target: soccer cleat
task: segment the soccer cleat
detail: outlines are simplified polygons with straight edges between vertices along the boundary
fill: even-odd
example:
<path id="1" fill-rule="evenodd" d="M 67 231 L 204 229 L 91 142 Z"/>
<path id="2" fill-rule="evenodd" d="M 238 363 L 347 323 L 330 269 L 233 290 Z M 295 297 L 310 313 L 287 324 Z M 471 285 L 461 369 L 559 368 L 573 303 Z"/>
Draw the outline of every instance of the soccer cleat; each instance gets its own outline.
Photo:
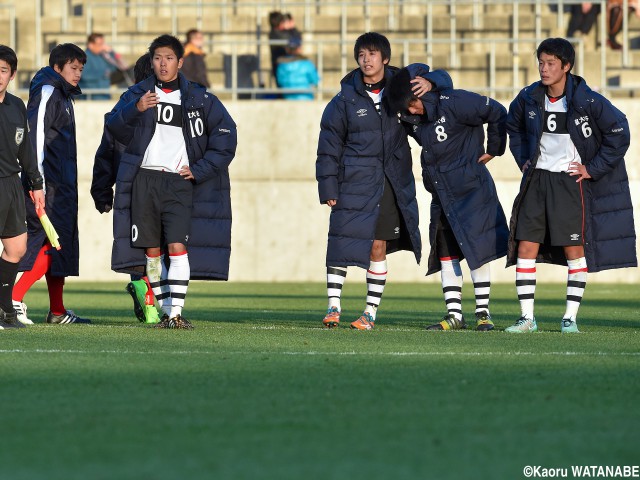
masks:
<path id="1" fill-rule="evenodd" d="M 19 322 L 25 325 L 32 325 L 35 323 L 27 317 L 27 308 L 26 304 L 17 301 L 13 301 L 13 308 L 17 315 L 17 318 Z"/>
<path id="2" fill-rule="evenodd" d="M 326 315 L 323 320 L 323 326 L 326 328 L 331 328 L 338 327 L 340 319 L 340 312 L 337 307 L 332 307 L 328 309 L 328 310 Z"/>
<path id="3" fill-rule="evenodd" d="M 83 318 L 79 317 L 71 310 L 66 310 L 65 314 L 56 315 L 49 311 L 46 318 L 46 323 L 51 324 L 91 324 L 92 322 L 88 319 Z"/>
<path id="4" fill-rule="evenodd" d="M 476 318 L 476 331 L 490 331 L 494 329 L 494 325 L 490 313 L 487 311 L 482 311 L 480 312 L 476 312 L 475 316 Z"/>
<path id="5" fill-rule="evenodd" d="M 147 283 L 143 280 L 135 280 L 128 283 L 126 287 L 126 291 L 130 294 L 133 300 L 134 306 L 134 313 L 137 318 L 140 322 L 145 322 L 145 313 L 143 308 L 145 304 L 145 297 L 147 290 Z"/>
<path id="6" fill-rule="evenodd" d="M 522 315 L 516 322 L 515 324 L 505 329 L 505 332 L 512 333 L 527 333 L 536 332 L 538 328 L 536 322 L 535 317 L 529 318 Z"/>
<path id="7" fill-rule="evenodd" d="M 467 327 L 463 316 L 460 320 L 452 314 L 446 314 L 440 322 L 426 327 L 425 326 L 426 330 L 451 330 L 466 329 Z"/>
<path id="8" fill-rule="evenodd" d="M 372 330 L 375 325 L 375 321 L 372 316 L 368 312 L 364 312 L 358 319 L 350 324 L 350 328 L 360 330 Z"/>
<path id="9" fill-rule="evenodd" d="M 17 318 L 17 312 L 6 312 L 0 307 L 0 329 L 22 328 L 26 328 Z"/>
<path id="10" fill-rule="evenodd" d="M 149 324 L 157 324 L 160 320 L 157 309 L 154 305 L 146 305 L 146 303 L 143 307 L 144 317 L 144 323 Z"/>
<path id="11" fill-rule="evenodd" d="M 165 313 L 162 317 L 159 323 L 155 325 L 155 328 L 164 329 L 194 329 L 194 326 L 186 319 L 179 314 L 174 317 L 170 318 L 168 314 Z"/>
<path id="12" fill-rule="evenodd" d="M 578 329 L 576 321 L 572 320 L 569 318 L 564 318 L 561 323 L 561 332 L 564 333 L 580 333 Z"/>

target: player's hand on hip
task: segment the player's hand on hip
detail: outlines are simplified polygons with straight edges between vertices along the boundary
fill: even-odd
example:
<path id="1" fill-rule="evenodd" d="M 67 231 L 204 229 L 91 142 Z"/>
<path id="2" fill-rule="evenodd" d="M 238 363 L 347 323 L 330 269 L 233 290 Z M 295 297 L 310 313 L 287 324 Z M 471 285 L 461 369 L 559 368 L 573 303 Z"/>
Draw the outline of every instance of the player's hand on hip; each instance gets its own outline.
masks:
<path id="1" fill-rule="evenodd" d="M 433 86 L 430 81 L 422 77 L 418 76 L 410 81 L 412 85 L 412 92 L 416 97 L 420 97 L 425 94 L 432 90 Z"/>
<path id="2" fill-rule="evenodd" d="M 585 179 L 589 179 L 592 178 L 588 172 L 585 165 L 578 162 L 570 162 L 567 172 L 572 176 L 578 176 L 576 182 L 578 183 Z"/>
<path id="3" fill-rule="evenodd" d="M 331 200 L 327 200 L 326 203 L 328 206 L 333 207 L 336 205 L 337 201 L 336 199 L 329 199 Z"/>
<path id="4" fill-rule="evenodd" d="M 195 178 L 192 173 L 189 167 L 185 165 L 180 169 L 179 173 L 184 179 L 189 180 L 194 180 Z"/>
<path id="5" fill-rule="evenodd" d="M 494 156 L 489 154 L 485 153 L 478 159 L 478 163 L 481 163 L 486 165 L 488 162 L 494 158 Z"/>
<path id="6" fill-rule="evenodd" d="M 158 95 L 154 92 L 148 91 L 137 101 L 136 106 L 139 112 L 143 112 L 147 110 L 156 106 L 159 102 Z"/>

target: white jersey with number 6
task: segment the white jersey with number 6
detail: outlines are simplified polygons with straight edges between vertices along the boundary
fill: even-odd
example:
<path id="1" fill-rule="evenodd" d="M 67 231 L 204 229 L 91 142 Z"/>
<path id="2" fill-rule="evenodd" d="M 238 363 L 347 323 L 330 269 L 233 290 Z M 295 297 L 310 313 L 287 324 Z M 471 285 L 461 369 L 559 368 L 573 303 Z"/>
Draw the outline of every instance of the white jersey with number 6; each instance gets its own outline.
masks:
<path id="1" fill-rule="evenodd" d="M 571 162 L 576 162 L 581 163 L 581 159 L 570 137 L 567 127 L 567 104 L 566 95 L 552 101 L 545 95 L 545 106 L 543 132 L 540 144 L 540 155 L 535 168 L 555 172 L 566 172 Z"/>

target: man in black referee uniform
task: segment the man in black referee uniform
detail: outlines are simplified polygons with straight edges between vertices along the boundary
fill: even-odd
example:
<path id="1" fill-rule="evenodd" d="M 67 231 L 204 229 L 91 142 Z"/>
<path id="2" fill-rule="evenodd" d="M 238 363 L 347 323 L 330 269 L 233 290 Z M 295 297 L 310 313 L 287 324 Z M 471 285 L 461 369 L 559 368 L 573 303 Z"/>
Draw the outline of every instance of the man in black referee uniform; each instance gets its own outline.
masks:
<path id="1" fill-rule="evenodd" d="M 14 79 L 17 68 L 17 58 L 15 52 L 7 46 L 0 45 L 0 238 L 4 247 L 0 260 L 0 329 L 24 327 L 19 321 L 13 307 L 11 296 L 18 270 L 18 263 L 26 251 L 27 241 L 26 214 L 23 191 L 20 178 L 21 166 L 29 179 L 32 190 L 32 198 L 37 208 L 44 208 L 43 180 L 39 172 L 27 134 L 27 124 L 26 109 L 22 100 L 6 92 L 9 82 Z"/>

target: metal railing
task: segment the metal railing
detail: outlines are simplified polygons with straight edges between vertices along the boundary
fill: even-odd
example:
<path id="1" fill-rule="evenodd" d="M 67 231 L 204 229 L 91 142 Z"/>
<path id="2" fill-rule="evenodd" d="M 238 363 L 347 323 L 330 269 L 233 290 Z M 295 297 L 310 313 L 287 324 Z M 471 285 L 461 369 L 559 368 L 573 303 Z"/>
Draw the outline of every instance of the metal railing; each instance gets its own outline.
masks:
<path id="1" fill-rule="evenodd" d="M 155 2 L 131 0 L 126 2 L 86 3 L 85 17 L 87 34 L 93 29 L 95 16 L 106 9 L 110 16 L 112 45 L 147 45 L 146 41 L 119 40 L 118 22 L 125 16 L 135 19 L 137 31 L 142 32 L 150 8 L 157 17 L 159 8 L 166 9 L 171 20 L 171 33 L 177 36 L 179 12 L 188 17 L 183 9 L 188 9 L 194 16 L 195 26 L 216 35 L 215 41 L 209 43 L 219 51 L 231 52 L 233 72 L 240 51 L 255 53 L 260 58 L 260 49 L 275 44 L 266 40 L 260 26 L 266 17 L 267 11 L 276 8 L 293 10 L 297 8 L 302 12 L 304 30 L 313 31 L 314 15 L 328 9 L 339 10 L 340 31 L 334 40 L 305 40 L 305 48 L 315 56 L 321 75 L 325 61 L 324 49 L 328 45 L 338 45 L 340 50 L 340 73 L 346 73 L 354 34 L 349 35 L 347 21 L 350 12 L 357 11 L 364 18 L 365 31 L 370 29 L 373 7 L 384 10 L 389 31 L 398 31 L 401 17 L 412 7 L 426 8 L 424 38 L 392 39 L 392 43 L 403 46 L 403 64 L 409 64 L 409 44 L 425 44 L 425 57 L 410 59 L 433 64 L 434 45 L 449 45 L 448 65 L 440 65 L 454 71 L 460 66 L 460 46 L 468 44 L 486 44 L 488 83 L 476 89 L 495 93 L 501 90 L 496 84 L 496 57 L 501 46 L 508 44 L 513 57 L 513 91 L 519 90 L 519 54 L 523 44 L 537 44 L 543 39 L 542 10 L 547 5 L 556 5 L 558 26 L 564 28 L 564 6 L 579 4 L 580 0 L 431 0 L 427 3 L 422 0 L 408 0 L 329 2 L 315 0 L 259 2 L 239 2 L 235 0 L 208 2 L 198 0 L 179 3 L 160 1 Z M 482 34 L 487 7 L 501 5 L 511 8 L 511 24 L 505 27 L 507 39 L 473 39 L 459 38 L 458 19 L 463 16 L 470 17 L 473 30 L 464 31 L 476 34 Z M 242 41 L 224 40 L 231 35 L 218 35 L 229 29 L 229 18 L 241 10 L 253 12 L 256 32 L 242 32 L 247 39 Z M 615 90 L 607 85 L 606 10 L 606 0 L 600 0 L 601 12 L 599 24 L 600 33 L 600 89 Z M 434 38 L 434 11 L 436 7 L 446 8 L 449 16 L 449 38 Z M 534 15 L 532 37 L 522 38 L 520 16 L 524 6 Z M 623 16 L 622 67 L 631 65 L 628 47 L 628 20 L 625 12 Z M 584 43 L 578 39 L 571 39 L 578 47 L 578 68 L 584 68 Z M 238 88 L 235 78 L 231 89 L 215 89 L 224 92 L 247 93 Z M 321 95 L 336 88 L 332 85 L 330 90 L 320 85 L 317 90 Z M 628 0 L 623 0 L 623 11 L 627 12 Z M 256 89 L 248 93 L 259 96 L 260 90 Z M 216 25 L 205 24 L 215 18 Z M 42 59 L 36 63 L 42 65 Z"/>
<path id="2" fill-rule="evenodd" d="M 13 5 L 0 5 L 0 9 L 8 11 L 8 23 L 9 43 L 9 47 L 15 50 L 16 48 L 16 28 L 17 24 L 15 6 Z"/>

